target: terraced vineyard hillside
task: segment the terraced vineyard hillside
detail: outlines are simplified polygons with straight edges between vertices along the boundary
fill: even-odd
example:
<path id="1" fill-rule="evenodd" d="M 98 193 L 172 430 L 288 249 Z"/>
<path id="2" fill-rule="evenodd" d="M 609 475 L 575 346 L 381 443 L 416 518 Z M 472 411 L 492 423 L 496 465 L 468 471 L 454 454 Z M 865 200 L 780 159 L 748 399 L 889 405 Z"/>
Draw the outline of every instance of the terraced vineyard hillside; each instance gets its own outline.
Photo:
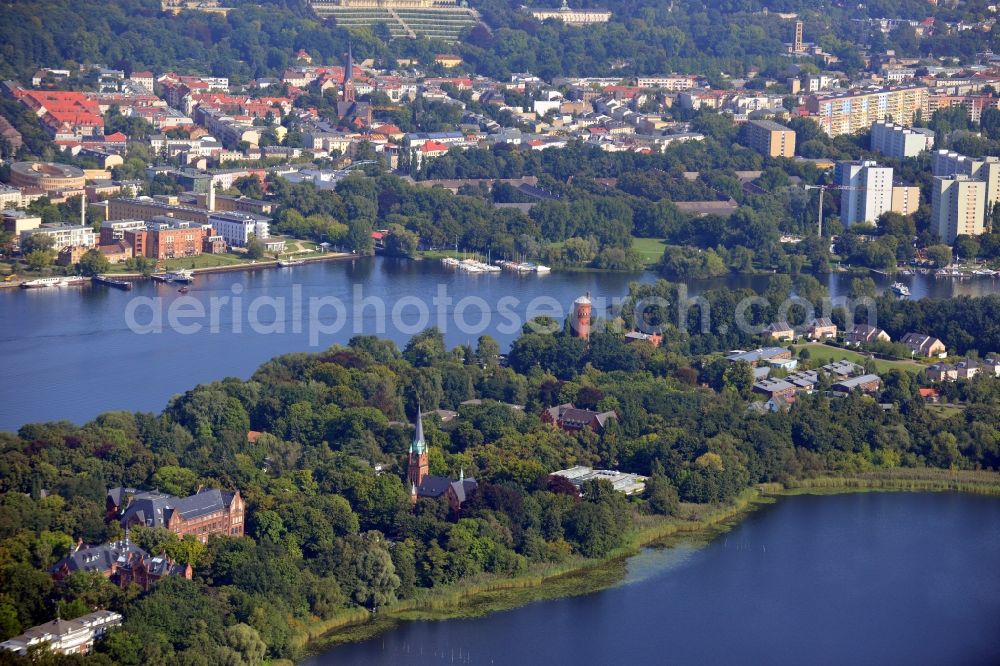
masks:
<path id="1" fill-rule="evenodd" d="M 348 28 L 370 28 L 380 23 L 385 24 L 393 38 L 415 38 L 419 36 L 451 42 L 457 42 L 462 31 L 481 22 L 478 13 L 473 9 L 452 3 L 405 0 L 376 1 L 372 0 L 315 0 L 311 4 L 315 12 L 322 18 L 333 17 L 338 25 Z"/>

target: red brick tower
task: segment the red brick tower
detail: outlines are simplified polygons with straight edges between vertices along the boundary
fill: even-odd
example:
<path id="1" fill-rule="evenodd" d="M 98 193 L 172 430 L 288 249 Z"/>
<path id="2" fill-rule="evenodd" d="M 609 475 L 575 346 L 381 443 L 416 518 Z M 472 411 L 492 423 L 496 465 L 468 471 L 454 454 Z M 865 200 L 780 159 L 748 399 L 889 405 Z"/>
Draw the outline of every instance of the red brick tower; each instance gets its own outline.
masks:
<path id="1" fill-rule="evenodd" d="M 573 315 L 571 323 L 572 335 L 587 340 L 589 339 L 591 320 L 591 309 L 592 305 L 589 292 L 585 296 L 581 296 L 574 301 Z"/>
<path id="2" fill-rule="evenodd" d="M 411 488 L 419 488 L 423 480 L 429 473 L 429 464 L 428 455 L 423 433 L 421 412 L 419 406 L 416 421 L 416 430 L 414 438 L 410 448 L 408 469 L 407 474 L 407 481 Z"/>

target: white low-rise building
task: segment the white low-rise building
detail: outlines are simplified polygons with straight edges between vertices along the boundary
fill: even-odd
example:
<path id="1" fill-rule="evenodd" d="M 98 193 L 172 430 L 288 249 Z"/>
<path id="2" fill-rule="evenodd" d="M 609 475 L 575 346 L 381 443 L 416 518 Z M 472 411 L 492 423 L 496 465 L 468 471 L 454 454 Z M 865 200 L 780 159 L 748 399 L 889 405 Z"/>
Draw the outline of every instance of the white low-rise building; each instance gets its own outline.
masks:
<path id="1" fill-rule="evenodd" d="M 101 610 L 70 620 L 57 619 L 31 628 L 19 635 L 0 643 L 0 649 L 25 656 L 30 648 L 45 646 L 54 653 L 65 655 L 76 654 L 86 654 L 92 649 L 95 641 L 101 638 L 110 628 L 118 626 L 122 623 L 122 616 L 116 612 Z"/>
<path id="2" fill-rule="evenodd" d="M 633 495 L 641 493 L 645 490 L 646 477 L 640 475 L 612 470 L 597 470 L 584 466 L 575 466 L 570 468 L 553 472 L 552 476 L 559 476 L 567 479 L 579 490 L 584 482 L 591 480 L 605 480 L 611 483 L 615 490 L 626 495 Z"/>

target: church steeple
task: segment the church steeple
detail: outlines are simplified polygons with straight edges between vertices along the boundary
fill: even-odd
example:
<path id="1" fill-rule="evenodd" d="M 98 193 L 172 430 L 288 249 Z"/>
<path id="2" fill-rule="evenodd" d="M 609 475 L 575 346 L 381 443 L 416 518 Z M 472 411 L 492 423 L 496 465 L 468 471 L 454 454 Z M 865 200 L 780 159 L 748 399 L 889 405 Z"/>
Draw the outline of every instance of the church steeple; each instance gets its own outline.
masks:
<path id="1" fill-rule="evenodd" d="M 345 65 L 343 81 L 342 97 L 344 102 L 355 102 L 355 91 L 353 79 L 353 61 L 352 46 L 350 42 Z"/>
<path id="2" fill-rule="evenodd" d="M 418 404 L 415 428 L 415 433 L 410 450 L 411 454 L 416 453 L 424 453 L 426 449 L 422 424 L 422 413 Z"/>
<path id="3" fill-rule="evenodd" d="M 418 403 L 418 408 L 415 426 L 415 434 L 410 446 L 407 479 L 410 484 L 415 488 L 419 488 L 424 479 L 429 473 L 429 462 L 426 443 L 425 444 L 422 422 L 422 413 Z"/>

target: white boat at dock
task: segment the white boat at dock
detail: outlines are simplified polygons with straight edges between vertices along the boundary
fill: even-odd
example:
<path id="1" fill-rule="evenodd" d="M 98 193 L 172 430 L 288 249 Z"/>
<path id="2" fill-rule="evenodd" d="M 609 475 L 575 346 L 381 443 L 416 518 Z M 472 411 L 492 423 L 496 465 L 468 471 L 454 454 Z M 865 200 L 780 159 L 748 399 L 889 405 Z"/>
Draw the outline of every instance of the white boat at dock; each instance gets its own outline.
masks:
<path id="1" fill-rule="evenodd" d="M 179 269 L 161 274 L 155 274 L 151 276 L 154 281 L 166 283 L 190 283 L 194 281 L 194 272 L 190 269 Z"/>
<path id="2" fill-rule="evenodd" d="M 498 266 L 502 269 L 524 274 L 529 273 L 546 273 L 551 272 L 551 268 L 530 262 L 521 262 L 505 260 L 501 260 L 496 262 Z"/>
<path id="3" fill-rule="evenodd" d="M 301 265 L 305 263 L 303 260 L 289 259 L 281 259 L 276 262 L 279 267 L 290 267 L 298 265 Z"/>
<path id="4" fill-rule="evenodd" d="M 77 277 L 55 277 L 39 278 L 20 283 L 20 287 L 25 289 L 76 286 L 82 285 L 88 282 L 88 278 L 76 276 Z"/>

